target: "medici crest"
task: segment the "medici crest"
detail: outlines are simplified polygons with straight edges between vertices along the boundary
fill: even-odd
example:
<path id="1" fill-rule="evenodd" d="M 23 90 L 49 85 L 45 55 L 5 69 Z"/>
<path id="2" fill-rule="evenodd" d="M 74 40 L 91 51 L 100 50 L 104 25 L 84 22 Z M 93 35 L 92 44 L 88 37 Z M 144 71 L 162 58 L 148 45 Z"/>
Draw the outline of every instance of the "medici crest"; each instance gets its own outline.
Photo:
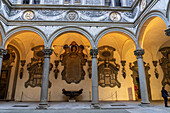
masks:
<path id="1" fill-rule="evenodd" d="M 79 45 L 75 42 L 74 41 L 69 45 L 65 44 L 63 48 L 65 51 L 64 53 L 60 55 L 60 58 L 61 62 L 64 67 L 64 68 L 61 74 L 62 75 L 62 79 L 66 81 L 69 85 L 71 83 L 75 83 L 77 84 L 82 80 L 84 80 L 85 72 L 83 68 L 83 67 L 85 64 L 87 60 L 86 59 L 86 55 L 83 53 L 84 47 L 83 45 Z"/>

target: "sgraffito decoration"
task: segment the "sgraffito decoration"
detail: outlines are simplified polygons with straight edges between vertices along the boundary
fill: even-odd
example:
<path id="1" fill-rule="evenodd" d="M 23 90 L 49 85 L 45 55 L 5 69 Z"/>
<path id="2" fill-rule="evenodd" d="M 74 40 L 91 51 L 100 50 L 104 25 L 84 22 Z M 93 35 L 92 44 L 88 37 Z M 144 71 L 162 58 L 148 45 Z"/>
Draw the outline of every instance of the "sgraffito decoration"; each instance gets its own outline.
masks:
<path id="1" fill-rule="evenodd" d="M 164 75 L 164 77 L 162 81 L 162 85 L 165 86 L 166 84 L 170 85 L 170 47 L 165 47 L 163 48 L 162 48 L 159 50 L 163 56 L 159 61 L 159 63 L 163 71 Z"/>
<path id="2" fill-rule="evenodd" d="M 118 86 L 120 89 L 121 85 L 120 83 L 117 79 L 118 72 L 120 68 L 120 65 L 116 64 L 116 59 L 114 57 L 114 53 L 115 49 L 113 47 L 107 46 L 103 46 L 98 48 L 99 50 L 99 58 L 98 60 L 100 64 L 99 63 L 98 70 L 98 74 L 99 78 L 98 76 L 99 85 L 102 87 L 107 87 L 105 86 L 113 87 Z M 101 62 L 103 63 L 100 63 Z"/>
<path id="3" fill-rule="evenodd" d="M 33 54 L 33 58 L 31 58 L 31 63 L 28 63 L 27 65 L 27 69 L 29 73 L 29 78 L 25 83 L 25 87 L 27 88 L 28 86 L 35 87 L 41 87 L 42 83 L 43 68 L 44 62 L 44 54 L 43 52 L 44 46 L 42 45 L 38 46 L 37 46 L 33 48 L 32 47 Z M 50 63 L 50 71 L 52 70 L 53 66 L 54 65 Z M 51 83 L 49 80 L 49 85 L 48 87 L 50 88 L 52 84 Z"/>
<path id="4" fill-rule="evenodd" d="M 74 41 L 68 46 L 66 43 L 63 48 L 65 51 L 64 53 L 60 55 L 60 60 L 62 64 L 64 67 L 63 71 L 61 72 L 62 78 L 62 80 L 64 80 L 69 84 L 74 83 L 78 84 L 81 80 L 84 80 L 85 72 L 83 68 L 83 67 L 87 61 L 87 55 L 86 55 L 83 53 L 84 47 L 83 45 L 79 45 Z"/>

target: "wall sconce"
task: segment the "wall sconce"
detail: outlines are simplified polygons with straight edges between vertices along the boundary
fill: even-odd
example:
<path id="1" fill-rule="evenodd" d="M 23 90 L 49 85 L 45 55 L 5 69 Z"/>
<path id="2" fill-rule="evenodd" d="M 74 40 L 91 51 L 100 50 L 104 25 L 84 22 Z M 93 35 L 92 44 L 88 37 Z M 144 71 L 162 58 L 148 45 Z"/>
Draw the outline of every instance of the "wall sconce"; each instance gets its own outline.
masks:
<path id="1" fill-rule="evenodd" d="M 20 79 L 22 79 L 23 75 L 23 71 L 24 69 L 23 68 L 25 64 L 26 60 L 21 60 L 21 64 L 20 75 Z"/>
<path id="2" fill-rule="evenodd" d="M 121 60 L 121 65 L 123 66 L 122 71 L 122 75 L 124 78 L 125 80 L 126 76 L 126 72 L 125 67 L 126 61 L 125 60 Z"/>
<path id="3" fill-rule="evenodd" d="M 54 74 L 55 72 L 54 76 L 56 80 L 58 78 L 59 68 L 58 70 L 59 60 L 55 60 L 54 63 L 55 61 L 55 67 Z"/>
<path id="4" fill-rule="evenodd" d="M 158 79 L 159 78 L 159 74 L 157 68 L 156 69 L 158 61 L 152 61 L 153 64 L 155 68 L 154 73 L 155 73 L 155 77 Z"/>

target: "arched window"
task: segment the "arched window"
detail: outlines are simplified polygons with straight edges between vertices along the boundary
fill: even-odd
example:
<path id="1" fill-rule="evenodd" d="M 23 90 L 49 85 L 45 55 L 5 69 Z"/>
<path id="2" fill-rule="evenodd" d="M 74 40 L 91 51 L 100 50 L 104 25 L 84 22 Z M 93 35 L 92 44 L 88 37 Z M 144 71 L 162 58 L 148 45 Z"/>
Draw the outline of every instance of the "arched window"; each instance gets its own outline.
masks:
<path id="1" fill-rule="evenodd" d="M 29 4 L 30 0 L 23 0 L 23 4 Z"/>
<path id="2" fill-rule="evenodd" d="M 40 0 L 34 0 L 33 3 L 34 4 L 40 4 Z"/>
<path id="3" fill-rule="evenodd" d="M 70 4 L 71 2 L 71 0 L 65 0 L 64 4 Z"/>
<path id="4" fill-rule="evenodd" d="M 111 4 L 111 0 L 105 0 L 105 6 L 110 6 Z"/>
<path id="5" fill-rule="evenodd" d="M 81 4 L 81 0 L 75 0 L 75 5 L 80 5 Z"/>
<path id="6" fill-rule="evenodd" d="M 121 0 L 115 0 L 115 6 L 121 6 Z"/>

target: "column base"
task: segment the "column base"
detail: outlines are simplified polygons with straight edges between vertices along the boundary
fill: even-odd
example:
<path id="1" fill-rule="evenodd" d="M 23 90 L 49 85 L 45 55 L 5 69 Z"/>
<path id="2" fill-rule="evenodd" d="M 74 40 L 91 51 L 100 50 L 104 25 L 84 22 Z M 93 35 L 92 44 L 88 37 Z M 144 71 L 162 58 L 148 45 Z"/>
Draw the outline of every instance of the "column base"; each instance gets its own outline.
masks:
<path id="1" fill-rule="evenodd" d="M 139 103 L 139 106 L 146 107 L 150 107 L 151 106 L 149 101 L 147 102 L 142 102 L 142 100 L 140 105 Z"/>
<path id="2" fill-rule="evenodd" d="M 100 109 L 101 108 L 99 103 L 92 103 L 90 107 L 92 108 L 90 109 Z"/>
<path id="3" fill-rule="evenodd" d="M 49 104 L 47 103 L 41 103 L 35 108 L 38 109 L 47 109 L 49 106 Z"/>

